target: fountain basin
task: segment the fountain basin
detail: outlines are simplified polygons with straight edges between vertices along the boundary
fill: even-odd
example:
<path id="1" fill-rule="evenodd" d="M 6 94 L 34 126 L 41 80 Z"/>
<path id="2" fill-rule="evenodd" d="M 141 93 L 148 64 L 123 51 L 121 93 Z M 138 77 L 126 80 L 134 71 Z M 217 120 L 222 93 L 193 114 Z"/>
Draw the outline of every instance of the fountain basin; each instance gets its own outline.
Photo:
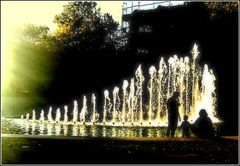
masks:
<path id="1" fill-rule="evenodd" d="M 73 122 L 65 123 L 64 122 L 56 123 L 45 121 L 42 122 L 29 120 L 28 121 L 19 119 L 9 118 L 2 118 L 2 134 L 15 134 L 27 136 L 37 135 L 38 136 L 65 136 L 90 137 L 97 137 L 120 138 L 163 138 L 167 136 L 165 136 L 166 130 L 166 126 L 158 126 L 158 124 L 151 123 L 151 125 L 148 124 L 148 122 L 143 122 L 143 124 L 137 124 L 125 123 L 124 126 L 120 122 L 113 125 L 110 121 L 104 124 L 102 123 L 86 123 L 84 124 L 79 122 L 74 124 Z M 177 137 L 181 137 L 181 130 L 177 129 L 175 136 Z M 215 123 L 214 126 L 216 130 L 221 123 Z"/>

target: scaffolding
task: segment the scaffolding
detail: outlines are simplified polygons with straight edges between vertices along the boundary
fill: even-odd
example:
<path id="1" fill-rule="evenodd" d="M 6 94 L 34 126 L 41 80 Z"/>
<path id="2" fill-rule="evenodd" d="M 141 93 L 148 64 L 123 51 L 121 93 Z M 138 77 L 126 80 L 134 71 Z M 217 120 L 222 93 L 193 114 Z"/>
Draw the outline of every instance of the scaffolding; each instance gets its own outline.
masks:
<path id="1" fill-rule="evenodd" d="M 185 2 L 183 1 L 135 1 L 131 0 L 133 1 L 125 1 L 123 2 L 122 13 L 123 18 L 122 21 L 122 27 L 126 29 L 126 32 L 130 31 L 129 30 L 129 24 L 128 20 L 124 19 L 124 16 L 130 15 L 134 10 L 145 10 L 154 9 L 158 7 L 159 5 L 162 6 L 173 6 L 177 5 L 182 4 Z"/>

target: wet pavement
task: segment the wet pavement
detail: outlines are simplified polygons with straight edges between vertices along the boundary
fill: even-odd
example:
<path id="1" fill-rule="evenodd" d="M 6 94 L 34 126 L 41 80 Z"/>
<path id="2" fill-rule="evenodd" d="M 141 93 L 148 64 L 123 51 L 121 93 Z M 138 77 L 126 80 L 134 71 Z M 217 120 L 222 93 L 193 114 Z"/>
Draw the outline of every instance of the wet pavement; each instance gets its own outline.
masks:
<path id="1" fill-rule="evenodd" d="M 171 139 L 165 138 L 125 138 L 124 137 L 118 138 L 104 138 L 82 137 L 48 136 L 27 136 L 13 135 L 9 135 L 3 135 L 2 140 L 2 157 L 3 163 L 19 163 L 23 164 L 27 163 L 36 164 L 52 164 L 50 163 L 58 164 L 62 163 L 69 164 L 73 163 L 77 164 L 84 163 L 139 163 L 158 163 L 173 164 L 178 163 L 205 164 L 209 163 L 210 164 L 238 164 L 238 143 L 239 137 L 235 136 L 228 136 L 211 140 L 192 138 L 188 139 L 180 138 L 175 138 Z"/>

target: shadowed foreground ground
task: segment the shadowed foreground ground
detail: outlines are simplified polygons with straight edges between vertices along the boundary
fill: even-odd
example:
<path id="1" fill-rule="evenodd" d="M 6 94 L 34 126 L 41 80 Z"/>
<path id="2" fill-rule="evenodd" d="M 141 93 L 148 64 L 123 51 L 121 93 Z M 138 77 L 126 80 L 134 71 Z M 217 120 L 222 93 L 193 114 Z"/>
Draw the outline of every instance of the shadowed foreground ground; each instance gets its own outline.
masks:
<path id="1" fill-rule="evenodd" d="M 226 137 L 213 140 L 193 139 L 187 139 L 177 138 L 173 139 L 161 138 L 143 138 L 133 139 L 123 138 L 119 139 L 101 138 L 57 137 L 47 137 L 33 136 L 29 137 L 12 135 L 3 135 L 2 139 L 3 163 L 62 163 L 225 163 L 238 164 L 238 141 L 239 137 Z"/>

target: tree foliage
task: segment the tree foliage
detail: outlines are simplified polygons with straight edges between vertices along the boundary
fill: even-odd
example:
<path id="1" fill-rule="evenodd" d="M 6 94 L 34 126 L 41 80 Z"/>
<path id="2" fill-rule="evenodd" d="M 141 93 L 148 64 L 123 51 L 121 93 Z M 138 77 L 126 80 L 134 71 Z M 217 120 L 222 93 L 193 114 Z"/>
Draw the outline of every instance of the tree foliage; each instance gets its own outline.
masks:
<path id="1" fill-rule="evenodd" d="M 25 41 L 34 42 L 32 43 L 39 42 L 43 39 L 46 38 L 49 32 L 49 28 L 46 26 L 41 26 L 40 24 L 40 26 L 32 24 L 26 24 L 21 30 L 20 28 L 20 32 L 21 36 L 19 36 L 25 40 Z"/>
<path id="2" fill-rule="evenodd" d="M 55 33 L 56 40 L 58 44 L 66 48 L 77 49 L 81 49 L 79 50 L 85 49 L 90 50 L 95 49 L 95 50 L 99 49 L 103 49 L 109 47 L 114 47 L 114 33 L 117 29 L 118 23 L 113 20 L 112 16 L 108 13 L 101 15 L 100 10 L 97 6 L 96 2 L 82 2 L 79 1 L 75 2 L 70 2 L 64 6 L 63 12 L 55 16 L 54 21 L 58 26 L 58 27 Z"/>
<path id="3" fill-rule="evenodd" d="M 84 2 L 77 1 L 73 2 L 69 2 L 64 6 L 63 11 L 55 16 L 53 22 L 57 24 L 57 29 L 52 33 L 49 32 L 49 28 L 46 26 L 42 26 L 30 24 L 25 25 L 19 32 L 20 36 L 20 40 L 45 48 L 51 51 L 54 50 L 65 50 L 67 49 L 73 51 L 75 50 L 83 52 L 103 50 L 116 50 L 118 43 L 118 38 L 119 34 L 117 33 L 118 23 L 114 21 L 112 17 L 109 13 L 101 14 L 100 9 L 101 8 L 97 8 L 97 2 Z"/>
<path id="4" fill-rule="evenodd" d="M 226 2 L 221 2 L 213 1 L 211 2 L 204 2 L 204 4 L 210 12 L 210 16 L 212 19 L 218 17 L 223 16 L 221 15 L 227 14 L 238 11 L 239 9 L 238 1 Z"/>
<path id="5" fill-rule="evenodd" d="M 214 2 L 205 2 L 205 4 L 207 7 L 208 8 L 212 10 L 225 11 L 223 12 L 230 13 L 234 11 L 237 11 L 238 9 L 238 3 L 237 1 L 233 2 L 235 1 L 231 2 L 218 2 L 214 1 L 216 2 L 212 1 Z"/>

